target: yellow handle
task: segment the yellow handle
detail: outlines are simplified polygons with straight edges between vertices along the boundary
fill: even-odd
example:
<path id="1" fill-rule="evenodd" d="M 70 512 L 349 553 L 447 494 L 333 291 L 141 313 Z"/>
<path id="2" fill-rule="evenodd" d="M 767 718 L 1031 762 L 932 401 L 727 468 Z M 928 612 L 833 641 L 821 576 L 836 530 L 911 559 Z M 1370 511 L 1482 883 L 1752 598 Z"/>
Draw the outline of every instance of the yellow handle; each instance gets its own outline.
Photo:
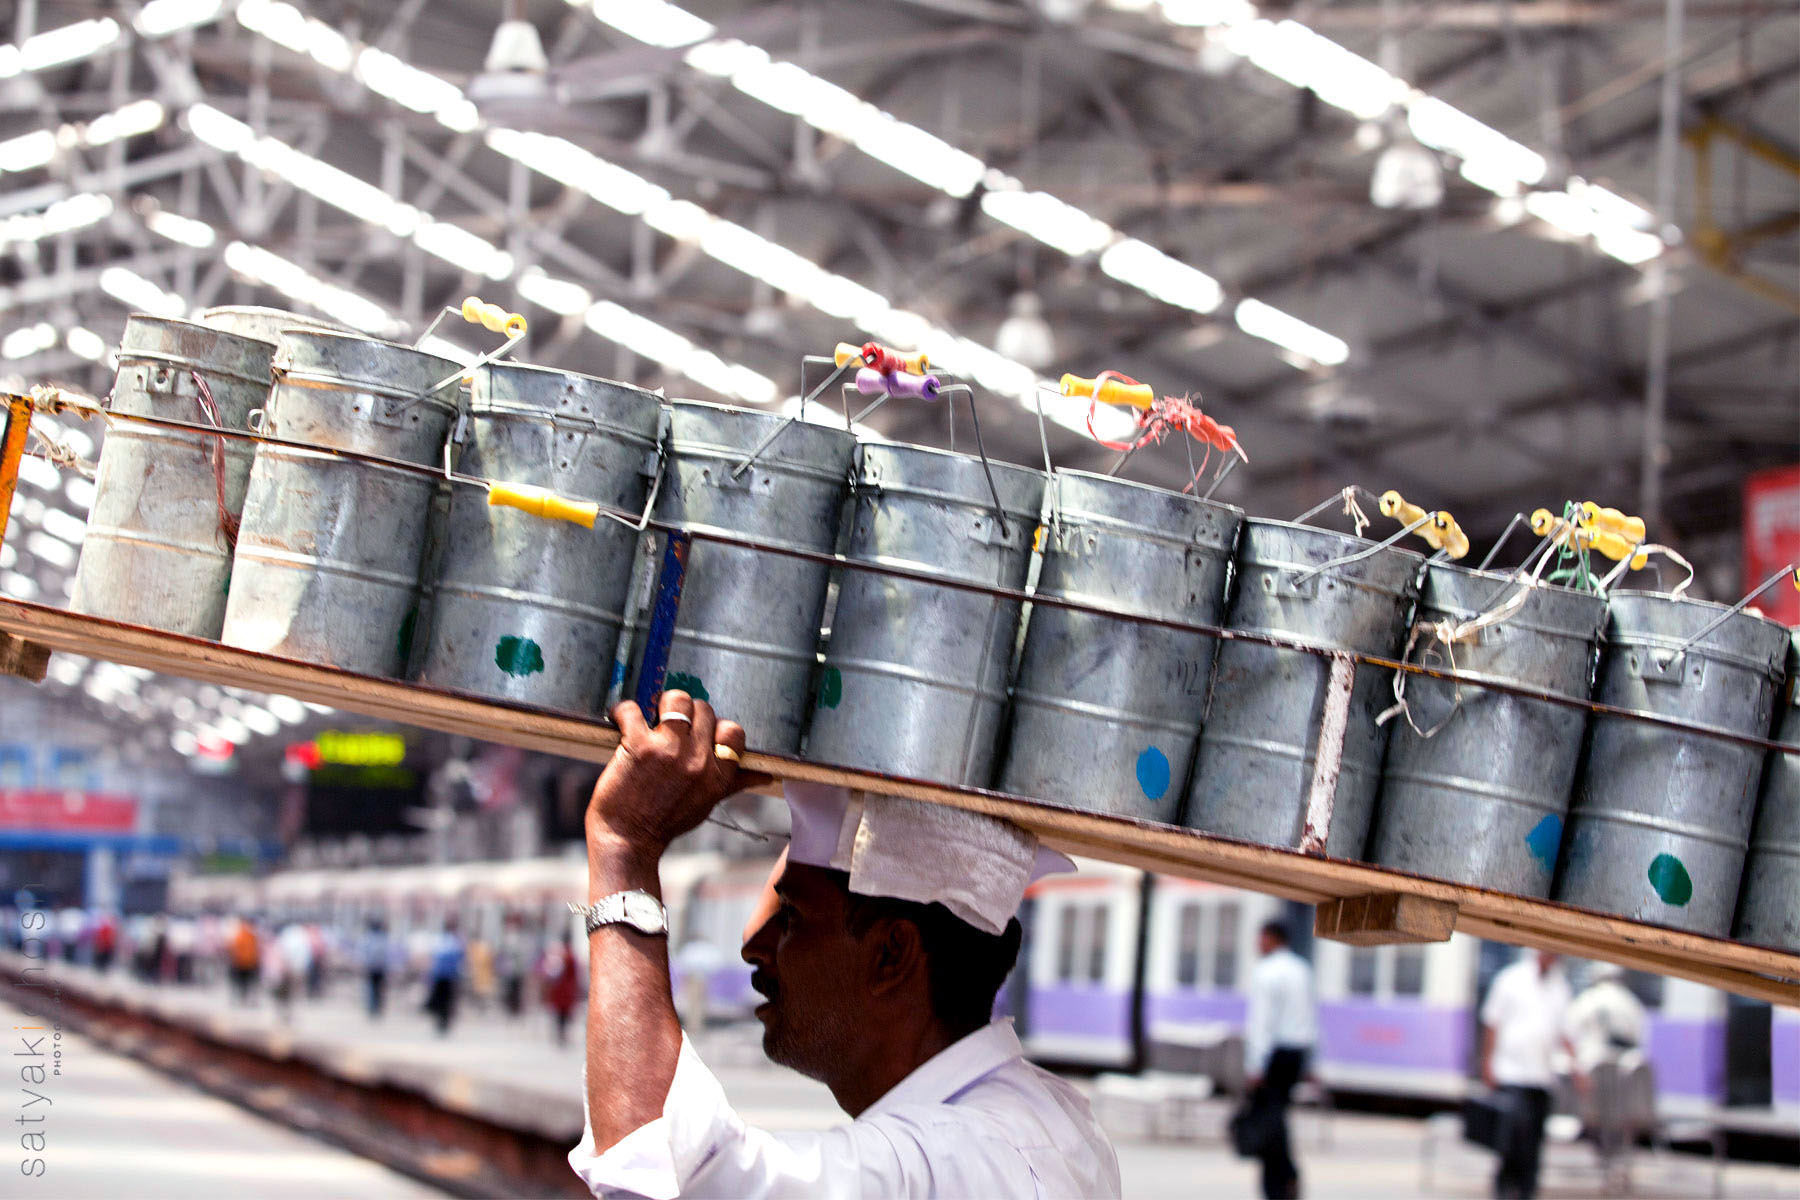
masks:
<path id="1" fill-rule="evenodd" d="M 1407 501 L 1395 490 L 1388 490 L 1379 497 L 1379 509 L 1383 515 L 1397 520 L 1404 524 L 1410 524 L 1423 520 L 1426 515 L 1425 510 Z"/>
<path id="2" fill-rule="evenodd" d="M 521 314 L 509 312 L 497 304 L 488 303 L 475 296 L 469 296 L 461 304 L 461 316 L 469 323 L 481 325 L 491 332 L 502 333 L 508 337 L 522 336 L 528 329 L 527 319 Z"/>
<path id="3" fill-rule="evenodd" d="M 1458 560 L 1469 554 L 1470 544 L 1468 537 L 1449 513 L 1439 510 L 1433 517 L 1433 523 L 1425 528 L 1427 540 L 1436 549 L 1447 551 L 1449 559 Z M 1434 541 L 1433 534 L 1439 535 Z"/>
<path id="4" fill-rule="evenodd" d="M 495 482 L 489 487 L 488 505 L 515 508 L 544 519 L 566 521 L 592 528 L 598 516 L 598 503 L 569 500 L 547 489 L 530 485 Z"/>
<path id="5" fill-rule="evenodd" d="M 834 364 L 840 368 L 853 360 L 862 362 L 862 354 L 860 346 L 839 342 L 835 348 L 834 353 Z"/>
<path id="6" fill-rule="evenodd" d="M 1115 379 L 1106 379 L 1097 385 L 1096 379 L 1077 377 L 1071 374 L 1064 374 L 1060 381 L 1061 395 L 1094 399 L 1098 385 L 1098 400 L 1103 403 L 1129 406 L 1144 410 L 1150 409 L 1154 401 L 1154 390 L 1147 384 L 1128 384 Z"/>
<path id="7" fill-rule="evenodd" d="M 1630 569 L 1641 569 L 1648 563 L 1648 555 L 1637 548 L 1640 543 L 1624 538 L 1618 534 L 1594 529 L 1584 530 L 1591 548 L 1608 558 L 1618 562 L 1630 556 Z"/>
<path id="8" fill-rule="evenodd" d="M 1383 515 L 1397 520 L 1405 526 L 1430 519 L 1414 531 L 1435 550 L 1445 551 L 1451 559 L 1460 559 L 1469 553 L 1470 541 L 1450 513 L 1441 510 L 1428 514 L 1424 509 L 1407 501 L 1396 490 L 1389 490 L 1379 497 L 1379 508 Z"/>
<path id="9" fill-rule="evenodd" d="M 1581 522 L 1585 527 L 1605 533 L 1615 534 L 1629 542 L 1641 543 L 1647 540 L 1646 525 L 1642 518 L 1627 515 L 1614 508 L 1604 508 L 1592 501 L 1584 501 L 1581 505 Z"/>
<path id="10" fill-rule="evenodd" d="M 1553 532 L 1560 532 L 1567 526 L 1567 522 L 1543 508 L 1539 508 L 1532 513 L 1530 520 L 1530 526 L 1534 535 L 1541 538 L 1549 536 Z"/>
<path id="11" fill-rule="evenodd" d="M 1631 569 L 1640 569 L 1648 562 L 1648 555 L 1636 549 L 1647 540 L 1645 521 L 1640 518 L 1626 515 L 1617 509 L 1605 508 L 1592 501 L 1583 501 L 1580 506 L 1578 520 L 1583 542 L 1599 553 L 1615 561 L 1622 561 L 1629 557 Z"/>
<path id="12" fill-rule="evenodd" d="M 1641 569 L 1648 563 L 1648 554 L 1637 548 L 1639 543 L 1612 532 L 1589 526 L 1575 525 L 1541 507 L 1532 513 L 1531 526 L 1534 534 L 1540 537 L 1555 535 L 1559 540 L 1577 547 L 1592 550 L 1618 562 L 1630 555 L 1630 569 Z"/>

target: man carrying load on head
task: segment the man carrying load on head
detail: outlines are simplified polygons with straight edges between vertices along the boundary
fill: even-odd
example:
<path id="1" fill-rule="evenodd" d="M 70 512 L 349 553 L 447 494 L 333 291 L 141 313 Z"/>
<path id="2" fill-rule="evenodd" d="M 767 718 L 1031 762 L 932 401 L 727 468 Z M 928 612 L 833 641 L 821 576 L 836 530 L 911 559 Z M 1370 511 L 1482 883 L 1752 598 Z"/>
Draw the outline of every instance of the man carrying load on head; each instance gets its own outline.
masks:
<path id="1" fill-rule="evenodd" d="M 945 807 L 789 782 L 794 834 L 746 931 L 743 957 L 755 967 L 751 984 L 769 1000 L 757 1009 L 769 1057 L 827 1084 L 852 1121 L 826 1131 L 777 1135 L 745 1125 L 680 1031 L 673 1003 L 657 866 L 671 840 L 696 826 L 720 799 L 759 781 L 737 767 L 745 732 L 681 691 L 662 695 L 659 726 L 651 729 L 634 703 L 614 709 L 621 745 L 596 786 L 586 817 L 589 864 L 590 991 L 585 1092 L 588 1130 L 569 1161 L 596 1196 L 825 1197 L 1117 1197 L 1121 1188 L 1115 1154 L 1078 1091 L 1026 1061 L 1009 1021 L 990 1021 L 995 994 L 1017 958 L 1021 930 L 1013 915 L 1032 877 L 1071 866 L 1011 824 Z"/>

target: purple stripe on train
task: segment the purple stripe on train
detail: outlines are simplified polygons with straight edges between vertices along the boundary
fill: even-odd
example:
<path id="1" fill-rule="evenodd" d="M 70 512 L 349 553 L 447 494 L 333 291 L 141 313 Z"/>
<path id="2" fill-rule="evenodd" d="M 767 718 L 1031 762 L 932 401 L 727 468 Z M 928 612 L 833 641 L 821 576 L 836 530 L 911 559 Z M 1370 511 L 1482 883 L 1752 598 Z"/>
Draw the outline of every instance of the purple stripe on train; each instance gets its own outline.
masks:
<path id="1" fill-rule="evenodd" d="M 1679 1019 L 1652 1016 L 1646 1052 L 1655 1070 L 1657 1089 L 1660 1094 L 1696 1097 L 1711 1100 L 1723 1100 L 1725 1092 L 1725 1042 L 1721 1020 L 1713 1019 Z"/>
<path id="2" fill-rule="evenodd" d="M 1321 1004 L 1319 1061 L 1351 1065 L 1463 1072 L 1469 1059 L 1471 1033 L 1467 1009 L 1352 1001 Z M 1028 1024 L 1032 1033 L 1124 1038 L 1129 1036 L 1129 995 L 1096 987 L 1033 988 Z M 1160 1024 L 1222 1021 L 1242 1028 L 1247 1006 L 1242 994 L 1177 991 L 1149 994 L 1145 1014 L 1152 1032 Z"/>
<path id="3" fill-rule="evenodd" d="M 1326 1064 L 1467 1073 L 1472 1056 L 1474 1024 L 1468 1008 L 1372 1001 L 1333 1001 L 1320 1004 L 1320 1042 L 1315 1061 Z M 1656 1070 L 1658 1089 L 1662 1094 L 1722 1099 L 1724 1086 L 1724 1040 L 1719 1020 L 1651 1018 L 1647 1052 Z M 1099 987 L 1059 986 L 1032 988 L 1028 1021 L 1030 1032 L 1049 1035 L 1079 1035 L 1123 1041 L 1129 1038 L 1129 994 Z M 1239 993 L 1153 992 L 1146 999 L 1146 1018 L 1152 1032 L 1158 1024 L 1221 1021 L 1241 1027 L 1245 1018 L 1245 998 Z M 1800 1025 L 1781 1021 L 1772 1029 L 1773 1091 L 1778 1102 L 1800 1102 Z"/>
<path id="4" fill-rule="evenodd" d="M 1465 1073 L 1469 1060 L 1472 1030 L 1468 1009 L 1460 1007 L 1445 1008 L 1399 1002 L 1339 1001 L 1320 1004 L 1318 1061 L 1349 1066 L 1370 1066 Z"/>
<path id="5" fill-rule="evenodd" d="M 1246 1020 L 1247 1000 L 1241 993 L 1182 991 L 1152 993 L 1147 997 L 1146 1012 L 1148 1022 L 1152 1028 L 1161 1023 L 1187 1023 L 1224 1022 L 1241 1027 Z"/>
<path id="6" fill-rule="evenodd" d="M 751 968 L 748 964 L 738 963 L 707 970 L 707 1004 L 723 1009 L 749 1009 L 760 1003 L 763 998 L 750 987 Z M 671 985 L 677 995 L 683 994 L 690 972 L 677 963 L 671 966 Z"/>
<path id="7" fill-rule="evenodd" d="M 1800 1105 L 1800 1020 L 1785 1019 L 1777 1013 L 1771 1032 L 1771 1069 L 1773 1098 L 1777 1104 Z"/>
<path id="8" fill-rule="evenodd" d="M 1129 1037 L 1129 994 L 1095 986 L 1034 987 L 1030 993 L 1027 1017 L 1029 1032 L 1036 1034 L 1067 1034 L 1124 1039 Z"/>

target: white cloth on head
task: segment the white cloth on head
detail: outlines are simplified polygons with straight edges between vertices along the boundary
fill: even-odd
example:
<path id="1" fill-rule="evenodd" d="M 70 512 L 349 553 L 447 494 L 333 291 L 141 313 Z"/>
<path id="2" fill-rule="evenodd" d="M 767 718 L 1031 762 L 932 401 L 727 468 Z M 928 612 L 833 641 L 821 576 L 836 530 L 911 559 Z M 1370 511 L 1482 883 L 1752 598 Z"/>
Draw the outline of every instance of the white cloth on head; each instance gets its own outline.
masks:
<path id="1" fill-rule="evenodd" d="M 1481 1023 L 1494 1031 L 1491 1065 L 1496 1084 L 1548 1088 L 1555 1083 L 1554 1059 L 1563 1035 L 1565 1016 L 1571 1000 L 1570 988 L 1560 964 L 1553 964 L 1548 972 L 1540 972 L 1536 954 L 1529 953 L 1496 975 L 1480 1013 Z"/>
<path id="2" fill-rule="evenodd" d="M 846 871 L 852 893 L 928 903 L 939 902 L 964 921 L 991 934 L 1000 934 L 1016 911 L 1030 882 L 1043 875 L 1075 869 L 1069 858 L 1041 846 L 1035 836 L 1007 821 L 943 805 L 850 790 L 837 786 L 789 781 L 783 787 L 791 812 L 790 862 Z"/>
<path id="3" fill-rule="evenodd" d="M 949 1200 L 1048 1200 L 1065 1197 L 1117 1198 L 1122 1190 L 1115 1151 L 1079 1090 L 1026 1061 L 1010 1022 L 1002 1020 L 964 1037 L 922 1064 L 853 1121 L 821 1132 L 777 1134 L 746 1125 L 685 1038 L 660 1118 L 633 1131 L 603 1153 L 596 1151 L 590 1124 L 568 1161 L 597 1197 L 728 1197 L 746 1200 L 787 1198 L 940 1197 Z"/>
<path id="4" fill-rule="evenodd" d="M 1269 1058 L 1276 1049 L 1310 1050 L 1317 1040 L 1317 1022 L 1312 969 L 1304 959 L 1284 945 L 1259 960 L 1252 972 L 1245 1039 L 1245 1068 L 1253 1075 L 1266 1075 Z"/>

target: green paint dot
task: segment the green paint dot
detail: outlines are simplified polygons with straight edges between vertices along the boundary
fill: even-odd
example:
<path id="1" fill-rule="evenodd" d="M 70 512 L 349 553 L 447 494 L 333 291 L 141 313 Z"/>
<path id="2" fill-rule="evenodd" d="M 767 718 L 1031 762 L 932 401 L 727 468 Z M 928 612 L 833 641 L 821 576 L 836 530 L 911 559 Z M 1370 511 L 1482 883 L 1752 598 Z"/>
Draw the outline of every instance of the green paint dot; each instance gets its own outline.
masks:
<path id="1" fill-rule="evenodd" d="M 502 637 L 496 645 L 495 662 L 498 668 L 507 674 L 517 677 L 542 672 L 546 666 L 538 643 L 528 638 L 508 635 Z"/>
<path id="2" fill-rule="evenodd" d="M 711 697 L 703 683 L 697 676 L 682 672 L 670 672 L 665 675 L 664 690 L 681 690 L 694 699 L 710 701 Z"/>
<path id="3" fill-rule="evenodd" d="M 824 669 L 821 679 L 818 701 L 818 708 L 835 708 L 842 702 L 843 684 L 840 670 L 832 665 Z"/>
<path id="4" fill-rule="evenodd" d="M 1657 855 L 1650 865 L 1647 874 L 1650 884 L 1664 902 L 1677 907 L 1685 906 L 1693 895 L 1693 884 L 1685 867 L 1679 859 L 1667 853 Z"/>
<path id="5" fill-rule="evenodd" d="M 416 607 L 407 612 L 400 625 L 397 637 L 397 648 L 400 662 L 403 668 L 410 662 L 418 615 L 418 611 Z"/>

